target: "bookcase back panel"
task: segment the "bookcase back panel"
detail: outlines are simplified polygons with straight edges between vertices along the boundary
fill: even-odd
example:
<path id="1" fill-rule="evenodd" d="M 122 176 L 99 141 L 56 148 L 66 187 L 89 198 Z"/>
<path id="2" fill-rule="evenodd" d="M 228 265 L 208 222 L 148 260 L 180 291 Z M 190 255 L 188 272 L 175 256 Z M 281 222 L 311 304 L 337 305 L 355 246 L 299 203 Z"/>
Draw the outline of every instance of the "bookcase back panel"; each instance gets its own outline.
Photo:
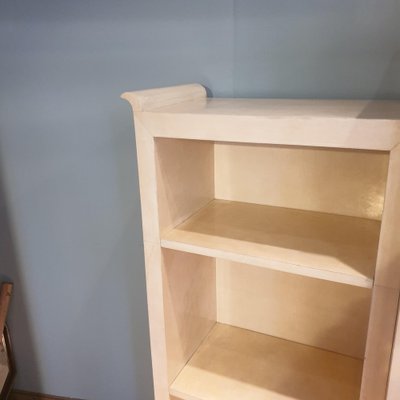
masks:
<path id="1" fill-rule="evenodd" d="M 171 250 L 164 249 L 162 253 L 163 259 L 163 288 L 165 323 L 165 329 L 168 364 L 168 378 L 171 383 L 215 324 L 216 320 L 216 278 L 215 259 Z"/>
<path id="2" fill-rule="evenodd" d="M 266 334 L 360 358 L 364 356 L 371 297 L 371 290 L 275 271 L 263 268 L 217 259 L 217 321 Z"/>
<path id="3" fill-rule="evenodd" d="M 388 153 L 380 152 L 314 148 L 223 143 L 219 142 L 215 144 L 215 198 L 221 199 L 316 211 L 381 220 L 389 158 Z"/>

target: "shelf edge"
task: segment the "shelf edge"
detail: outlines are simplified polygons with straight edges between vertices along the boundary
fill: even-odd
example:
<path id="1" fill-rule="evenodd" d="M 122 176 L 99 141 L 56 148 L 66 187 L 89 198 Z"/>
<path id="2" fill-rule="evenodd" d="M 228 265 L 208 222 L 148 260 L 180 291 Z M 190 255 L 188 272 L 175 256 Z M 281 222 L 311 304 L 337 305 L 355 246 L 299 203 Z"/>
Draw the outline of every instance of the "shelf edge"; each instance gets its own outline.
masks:
<path id="1" fill-rule="evenodd" d="M 200 246 L 165 239 L 161 239 L 161 247 L 163 248 L 195 254 L 205 256 L 219 258 L 241 263 L 252 265 L 282 272 L 313 278 L 370 289 L 373 287 L 373 279 L 344 274 L 327 270 L 318 269 L 310 267 L 273 260 L 235 253 L 223 250 L 212 249 Z"/>

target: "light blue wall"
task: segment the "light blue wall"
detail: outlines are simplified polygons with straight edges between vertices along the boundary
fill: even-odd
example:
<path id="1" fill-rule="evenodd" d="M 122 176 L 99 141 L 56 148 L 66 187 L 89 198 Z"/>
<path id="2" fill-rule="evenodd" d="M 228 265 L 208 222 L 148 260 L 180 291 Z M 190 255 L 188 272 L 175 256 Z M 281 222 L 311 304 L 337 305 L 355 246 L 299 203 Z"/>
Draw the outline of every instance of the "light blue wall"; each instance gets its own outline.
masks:
<path id="1" fill-rule="evenodd" d="M 152 396 L 139 200 L 135 151 L 130 108 L 118 98 L 122 91 L 191 82 L 203 83 L 217 96 L 330 97 L 400 97 L 400 0 L 201 0 L 145 0 L 0 0 L 0 262 L 2 275 L 12 278 L 16 284 L 10 319 L 19 370 L 17 388 L 93 400 L 150 400 Z"/>
<path id="2" fill-rule="evenodd" d="M 235 0 L 234 92 L 235 96 L 307 97 L 312 98 L 369 98 L 384 97 L 398 98 L 400 94 L 400 0 L 394 0 L 263 0 Z"/>

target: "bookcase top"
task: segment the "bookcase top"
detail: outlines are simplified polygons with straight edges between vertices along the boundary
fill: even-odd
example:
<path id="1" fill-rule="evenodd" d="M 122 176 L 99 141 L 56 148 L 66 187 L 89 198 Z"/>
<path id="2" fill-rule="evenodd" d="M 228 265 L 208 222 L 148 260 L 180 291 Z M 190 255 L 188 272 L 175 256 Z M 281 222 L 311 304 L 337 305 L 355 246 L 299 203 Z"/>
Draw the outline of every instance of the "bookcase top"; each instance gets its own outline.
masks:
<path id="1" fill-rule="evenodd" d="M 142 121 L 147 124 L 154 137 L 174 137 L 179 138 L 277 144 L 286 145 L 299 145 L 391 151 L 400 141 L 400 101 L 378 100 L 265 99 L 206 98 L 206 90 L 200 85 L 193 84 L 125 93 L 121 96 L 130 102 L 137 118 L 139 113 Z"/>

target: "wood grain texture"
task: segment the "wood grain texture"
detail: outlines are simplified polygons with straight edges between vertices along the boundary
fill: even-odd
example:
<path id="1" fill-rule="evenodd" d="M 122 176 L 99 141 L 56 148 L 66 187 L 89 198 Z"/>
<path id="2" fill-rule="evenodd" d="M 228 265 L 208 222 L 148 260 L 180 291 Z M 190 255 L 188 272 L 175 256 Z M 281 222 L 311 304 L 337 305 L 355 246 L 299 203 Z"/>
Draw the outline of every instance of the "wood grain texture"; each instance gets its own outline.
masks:
<path id="1" fill-rule="evenodd" d="M 161 250 L 159 244 L 160 236 L 158 219 L 158 203 L 156 187 L 156 171 L 154 141 L 152 137 L 141 122 L 139 112 L 135 116 L 136 145 L 138 160 L 138 168 L 140 189 L 144 246 L 144 253 L 146 269 L 146 280 L 151 352 L 153 371 L 154 392 L 156 400 L 169 400 L 168 391 L 168 365 L 166 345 L 163 294 L 162 263 Z"/>
<path id="2" fill-rule="evenodd" d="M 390 151 L 400 140 L 400 101 L 308 100 L 220 99 L 200 99 L 143 113 L 143 121 L 147 128 L 157 137 L 164 137 L 209 140 L 245 143 L 264 143 L 286 145 L 357 149 Z"/>
<path id="3" fill-rule="evenodd" d="M 392 349 L 394 337 L 399 298 L 399 290 L 385 287 L 375 286 L 373 290 L 372 302 L 368 332 L 362 383 L 360 400 L 386 400 L 387 389 L 389 374 Z"/>
<path id="4" fill-rule="evenodd" d="M 162 236 L 161 243 L 163 247 L 231 260 L 306 276 L 364 287 L 371 287 L 374 272 L 380 225 L 378 221 L 313 212 L 227 201 L 215 200 L 174 229 Z"/>
<path id="5" fill-rule="evenodd" d="M 397 320 L 396 333 L 392 352 L 390 372 L 387 393 L 387 400 L 398 400 L 400 396 L 400 319 L 398 315 Z"/>
<path id="6" fill-rule="evenodd" d="M 157 112 L 163 113 L 168 112 L 177 116 L 181 114 L 191 114 L 200 116 L 215 115 L 225 115 L 231 117 L 239 115 L 254 117 L 266 117 L 270 119 L 277 119 L 282 120 L 288 123 L 293 120 L 302 119 L 322 119 L 330 122 L 335 119 L 356 120 L 389 121 L 400 121 L 400 100 L 351 100 L 335 99 L 331 100 L 317 99 L 261 99 L 219 98 L 208 98 L 193 102 L 175 103 L 165 107 Z M 176 91 L 181 90 L 181 86 L 177 86 Z"/>
<path id="7" fill-rule="evenodd" d="M 400 144 L 390 152 L 390 161 L 385 203 L 380 238 L 377 262 L 376 271 L 376 277 L 375 281 L 377 285 L 400 289 Z"/>
<path id="8" fill-rule="evenodd" d="M 170 391 L 172 395 L 184 400 L 264 400 L 268 399 L 281 400 L 297 399 L 304 400 L 358 400 L 362 366 L 362 361 L 352 358 L 249 331 L 221 324 L 217 324 L 210 334 L 171 386 Z"/>
<path id="9" fill-rule="evenodd" d="M 4 330 L 4 328 L 11 298 L 12 293 L 13 285 L 12 283 L 5 282 L 1 284 L 0 293 L 0 332 L 2 333 Z"/>
<path id="10" fill-rule="evenodd" d="M 172 105 L 197 99 L 204 99 L 206 96 L 206 92 L 203 86 L 196 84 L 184 85 L 144 90 L 142 91 L 127 92 L 121 95 L 122 98 L 130 102 L 134 111 L 150 111 L 158 108 Z"/>
<path id="11" fill-rule="evenodd" d="M 142 123 L 141 114 L 136 112 L 135 117 L 136 145 L 137 149 L 143 232 L 146 273 L 147 301 L 148 305 L 150 338 L 155 398 L 159 400 L 169 400 L 168 386 L 170 380 L 179 365 L 186 362 L 185 358 L 190 356 L 190 344 L 195 345 L 198 336 L 194 336 L 192 340 L 188 337 L 184 338 L 184 352 L 177 356 L 177 349 L 183 344 L 178 342 L 173 348 L 171 342 L 167 343 L 166 328 L 166 318 L 164 292 L 165 286 L 163 278 L 163 260 L 160 245 L 160 222 L 165 221 L 176 221 L 183 216 L 181 212 L 193 212 L 197 210 L 193 207 L 201 207 L 197 197 L 198 191 L 179 199 L 179 209 L 173 209 L 174 202 L 167 203 L 165 196 L 170 192 L 162 192 L 156 188 L 160 164 L 165 168 L 163 172 L 176 172 L 172 164 L 167 165 L 163 163 L 162 159 L 156 157 L 156 151 L 154 139 Z M 213 195 L 213 173 L 207 173 L 205 183 Z M 186 170 L 179 177 L 183 179 L 184 173 L 192 179 L 195 173 L 187 166 Z M 170 186 L 177 183 L 176 178 L 170 175 L 171 180 L 165 180 Z M 208 171 L 213 169 L 212 156 L 206 167 Z M 212 151 L 212 147 L 206 146 L 204 152 Z M 198 184 L 200 190 L 206 189 L 204 185 Z M 202 195 L 200 201 L 207 201 L 209 200 Z M 168 359 L 171 353 L 172 360 Z M 174 214 L 171 210 L 177 210 Z M 168 214 L 164 213 L 167 208 Z M 172 347 L 167 349 L 168 344 Z M 200 161 L 198 165 L 203 166 Z"/>
<path id="12" fill-rule="evenodd" d="M 262 271 L 243 276 L 221 271 L 224 283 L 218 311 L 227 321 L 262 331 L 291 336 L 283 326 L 293 324 L 293 340 L 303 340 L 327 332 L 329 323 L 339 326 L 342 315 L 345 328 L 337 336 L 331 335 L 320 346 L 337 346 L 337 351 L 348 352 L 343 343 L 346 332 L 355 354 L 360 357 L 364 345 L 367 295 L 363 295 L 373 284 L 376 263 L 378 264 L 368 329 L 368 335 L 360 395 L 360 360 L 257 333 L 217 324 L 191 360 L 174 381 L 184 384 L 171 395 L 188 400 L 260 399 L 337 400 L 385 400 L 400 290 L 398 224 L 399 185 L 400 101 L 205 99 L 205 89 L 198 84 L 123 94 L 134 108 L 141 197 L 155 400 L 170 400 L 169 383 L 213 323 L 215 279 L 213 260 L 200 255 L 243 263 L 245 268 L 265 267 Z M 272 319 L 274 302 L 286 311 L 272 322 L 256 320 L 264 307 Z M 353 150 L 390 151 L 389 174 L 381 228 L 380 223 L 388 158 L 387 154 Z M 180 389 L 192 384 L 204 395 Z M 396 347 L 393 353 L 392 374 L 397 368 Z M 337 282 L 352 285 L 341 288 L 335 298 Z M 271 274 L 269 283 L 257 274 Z M 291 310 L 288 304 L 295 301 L 296 292 L 300 298 Z M 348 315 L 354 305 L 353 319 L 347 320 Z M 314 285 L 304 277 L 318 278 Z M 197 358 L 201 367 L 191 368 Z M 270 145 L 281 145 L 279 152 Z M 340 216 L 316 211 L 347 215 Z M 359 333 L 358 347 L 354 344 Z M 221 196 L 224 201 L 212 200 Z M 301 146 L 289 149 L 283 146 Z"/>
<path id="13" fill-rule="evenodd" d="M 150 342 L 153 371 L 154 391 L 156 400 L 168 400 L 168 388 L 169 384 L 168 369 L 168 362 L 167 347 L 165 329 L 164 297 L 163 293 L 162 258 L 159 246 L 145 241 L 144 246 L 144 250 L 146 270 L 146 279 L 147 299 L 149 319 Z"/>
<path id="14" fill-rule="evenodd" d="M 163 273 L 164 291 L 165 327 L 167 346 L 169 384 L 173 381 L 214 325 L 216 321 L 216 284 L 215 259 L 169 250 L 163 250 Z"/>
<path id="15" fill-rule="evenodd" d="M 157 139 L 155 142 L 155 153 L 157 173 L 157 193 L 158 199 L 160 232 L 162 233 L 170 229 L 183 221 L 214 198 L 214 148 L 213 143 L 187 140 Z"/>
<path id="16" fill-rule="evenodd" d="M 170 251 L 163 251 L 163 296 L 168 375 L 168 382 L 172 381 L 183 367 L 214 324 L 216 320 L 215 260 L 185 253 Z M 166 231 L 177 225 L 214 198 L 214 149 L 212 143 L 183 140 L 160 139 L 155 141 L 155 158 L 157 179 L 156 183 L 149 181 L 147 185 L 156 184 L 159 224 L 160 233 Z"/>
<path id="17" fill-rule="evenodd" d="M 364 359 L 371 298 L 371 290 L 344 285 L 237 263 L 218 259 L 217 264 L 217 318 L 219 322 L 267 334 L 273 336 L 359 358 Z"/>
<path id="18" fill-rule="evenodd" d="M 389 154 L 384 152 L 356 151 L 300 147 L 292 147 L 223 143 L 215 143 L 215 198 L 220 199 L 323 212 L 381 220 L 389 159 Z"/>
<path id="19" fill-rule="evenodd" d="M 155 244 L 159 243 L 160 237 L 159 224 L 158 201 L 156 184 L 157 178 L 157 168 L 155 160 L 155 144 L 150 132 L 143 125 L 140 113 L 135 113 L 135 120 L 134 120 L 138 166 L 138 173 L 140 190 L 142 221 L 143 241 Z"/>

